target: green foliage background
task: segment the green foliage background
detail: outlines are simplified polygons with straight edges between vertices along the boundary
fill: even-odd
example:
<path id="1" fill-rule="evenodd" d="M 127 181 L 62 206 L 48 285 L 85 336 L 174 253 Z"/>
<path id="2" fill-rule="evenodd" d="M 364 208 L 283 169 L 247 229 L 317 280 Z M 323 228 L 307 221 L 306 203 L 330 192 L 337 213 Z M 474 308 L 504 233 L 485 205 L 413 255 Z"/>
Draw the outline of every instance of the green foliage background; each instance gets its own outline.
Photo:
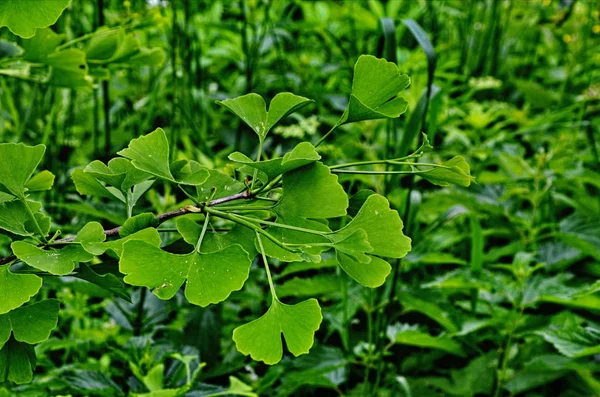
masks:
<path id="1" fill-rule="evenodd" d="M 412 250 L 404 259 L 392 261 L 392 273 L 380 289 L 364 288 L 338 269 L 334 257 L 318 263 L 274 263 L 272 269 L 278 297 L 287 304 L 318 297 L 324 318 L 309 354 L 295 358 L 284 349 L 284 360 L 271 367 L 240 354 L 231 338 L 233 329 L 262 315 L 269 306 L 268 282 L 261 266 L 254 264 L 244 288 L 224 302 L 204 308 L 189 304 L 181 292 L 164 302 L 144 288 L 124 287 L 115 276 L 113 290 L 101 289 L 84 277 L 44 277 L 45 288 L 24 310 L 51 313 L 61 300 L 58 325 L 47 340 L 43 329 L 33 333 L 22 312 L 10 311 L 11 332 L 36 345 L 37 365 L 32 384 L 1 383 L 0 396 L 90 395 L 259 395 L 436 396 L 516 395 L 600 396 L 600 321 L 600 194 L 600 132 L 600 14 L 598 1 L 471 1 L 291 1 L 173 1 L 57 0 L 58 17 L 25 13 L 16 23 L 1 17 L 15 1 L 0 4 L 0 32 L 0 141 L 47 146 L 40 167 L 55 174 L 53 190 L 46 190 L 48 174 L 29 189 L 53 221 L 47 227 L 74 236 L 90 221 L 99 221 L 105 229 L 123 224 L 129 215 L 169 212 L 192 202 L 168 183 L 156 183 L 132 209 L 117 200 L 78 194 L 72 181 L 93 159 L 106 162 L 133 140 L 160 127 L 167 133 L 171 160 L 190 159 L 233 176 L 235 168 L 227 156 L 237 151 L 253 158 L 258 143 L 255 131 L 216 102 L 254 92 L 268 99 L 286 91 L 315 101 L 272 129 L 263 146 L 271 158 L 281 157 L 303 141 L 317 142 L 338 120 L 348 105 L 354 65 L 362 53 L 396 62 L 411 81 L 405 92 L 408 111 L 398 119 L 362 121 L 340 127 L 317 149 L 327 165 L 407 156 L 419 147 L 422 131 L 435 148 L 419 161 L 437 164 L 462 155 L 477 182 L 466 188 L 412 175 L 341 174 L 339 180 L 351 196 L 349 213 L 356 215 L 367 189 L 385 195 L 404 220 L 404 233 L 412 239 Z M 189 252 L 171 220 L 161 226 L 160 237 L 170 253 Z M 9 303 L 1 297 L 16 285 L 28 294 L 37 287 L 30 277 L 19 284 L 0 266 L 0 311 Z M 110 276 L 117 260 L 105 255 L 87 264 Z M 0 257 L 11 255 L 9 234 L 0 234 Z M 3 153 L 2 178 L 18 172 Z M 24 19 L 51 28 L 32 30 L 17 25 Z M 387 171 L 391 164 L 376 164 L 370 170 Z M 20 348 L 10 340 L 3 351 Z M 12 272 L 28 272 L 18 264 Z M 0 314 L 0 338 L 5 329 Z"/>

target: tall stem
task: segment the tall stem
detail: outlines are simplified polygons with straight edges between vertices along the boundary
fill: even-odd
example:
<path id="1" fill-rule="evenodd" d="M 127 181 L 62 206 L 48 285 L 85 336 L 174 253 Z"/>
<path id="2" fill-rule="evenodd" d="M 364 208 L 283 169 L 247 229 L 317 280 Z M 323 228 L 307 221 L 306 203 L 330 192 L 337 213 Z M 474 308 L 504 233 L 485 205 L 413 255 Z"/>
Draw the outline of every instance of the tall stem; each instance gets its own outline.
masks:
<path id="1" fill-rule="evenodd" d="M 274 284 L 271 273 L 269 267 L 265 252 L 261 237 L 259 233 L 255 233 L 258 242 L 266 272 L 272 297 L 273 302 L 278 301 L 278 299 L 275 290 Z"/>

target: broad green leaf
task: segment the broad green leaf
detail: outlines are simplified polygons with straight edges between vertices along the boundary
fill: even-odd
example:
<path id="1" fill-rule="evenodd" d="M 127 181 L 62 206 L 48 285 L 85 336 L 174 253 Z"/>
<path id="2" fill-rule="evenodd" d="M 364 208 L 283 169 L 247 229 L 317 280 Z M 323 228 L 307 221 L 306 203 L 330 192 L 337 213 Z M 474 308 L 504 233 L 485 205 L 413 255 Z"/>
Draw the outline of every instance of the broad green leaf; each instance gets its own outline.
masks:
<path id="1" fill-rule="evenodd" d="M 232 245 L 222 250 L 207 254 L 194 252 L 182 255 L 169 253 L 162 250 L 145 242 L 133 240 L 124 244 L 123 253 L 120 260 L 120 271 L 126 275 L 124 281 L 129 284 L 151 288 L 153 293 L 161 299 L 171 299 L 186 281 L 185 296 L 191 303 L 202 306 L 223 301 L 234 291 L 241 289 L 248 276 L 251 263 L 249 256 L 240 245 Z"/>
<path id="2" fill-rule="evenodd" d="M 32 236 L 37 231 L 32 227 L 28 227 L 31 220 L 31 216 L 25 206 L 28 205 L 31 211 L 35 214 L 37 214 L 41 207 L 41 203 L 30 201 L 26 201 L 27 204 L 19 200 L 12 200 L 14 201 L 5 202 L 0 204 L 0 228 L 21 236 Z"/>
<path id="3" fill-rule="evenodd" d="M 556 328 L 535 332 L 544 338 L 547 342 L 552 344 L 560 353 L 568 357 L 576 358 L 599 354 L 600 352 L 600 329 L 590 327 L 574 326 L 568 327 Z"/>
<path id="4" fill-rule="evenodd" d="M 106 65 L 111 63 L 132 65 L 155 66 L 162 64 L 165 58 L 164 51 L 160 48 L 156 48 L 150 49 L 141 47 L 139 40 L 132 33 L 127 33 L 123 30 L 105 30 L 105 28 L 100 28 L 90 41 L 86 49 L 87 59 L 94 60 L 96 64 L 101 64 Z"/>
<path id="5" fill-rule="evenodd" d="M 137 168 L 151 174 L 170 181 L 175 181 L 170 169 L 169 152 L 169 144 L 165 133 L 161 128 L 157 128 L 156 130 L 148 134 L 132 140 L 126 148 L 116 153 L 130 159 L 133 165 Z"/>
<path id="6" fill-rule="evenodd" d="M 191 169 L 197 169 L 204 168 L 209 173 L 209 177 L 201 184 L 196 186 L 197 199 L 202 202 L 208 201 L 210 199 L 216 199 L 225 197 L 242 192 L 247 188 L 245 184 L 234 179 L 228 175 L 218 170 L 205 168 L 194 162 L 190 162 Z M 215 190 L 213 196 L 213 188 Z"/>
<path id="7" fill-rule="evenodd" d="M 339 124 L 350 123 L 364 120 L 386 118 L 396 118 L 406 111 L 408 103 L 403 97 L 396 97 L 398 93 L 408 87 L 410 80 L 408 76 L 402 73 L 394 63 L 368 55 L 361 55 L 355 65 L 352 89 L 348 106 Z"/>
<path id="8" fill-rule="evenodd" d="M 265 134 L 282 119 L 314 101 L 304 97 L 298 96 L 288 92 L 284 92 L 276 95 L 272 100 L 269 106 L 269 110 L 267 115 L 266 128 Z"/>
<path id="9" fill-rule="evenodd" d="M 206 233 L 200 249 L 201 253 L 209 253 L 222 250 L 232 245 L 237 244 L 241 246 L 249 254 L 252 259 L 258 254 L 254 244 L 255 236 L 255 231 L 236 223 L 229 232 L 224 233 L 210 232 Z M 176 224 L 177 229 L 187 243 L 194 247 L 200 236 L 202 228 L 199 224 L 188 218 L 178 218 Z"/>
<path id="10" fill-rule="evenodd" d="M 91 254 L 96 255 L 100 255 L 108 250 L 112 250 L 119 258 L 122 254 L 124 244 L 128 241 L 134 240 L 143 241 L 158 248 L 162 242 L 158 231 L 153 228 L 147 228 L 122 238 L 110 241 L 100 242 L 83 242 L 82 247 Z"/>
<path id="11" fill-rule="evenodd" d="M 51 28 L 37 29 L 34 37 L 23 41 L 24 48 L 25 50 L 24 59 L 30 62 L 37 63 L 45 63 L 46 57 L 50 54 L 55 51 L 56 47 L 65 39 L 66 35 L 64 34 L 56 34 Z"/>
<path id="12" fill-rule="evenodd" d="M 388 326 L 387 334 L 393 343 L 441 350 L 451 354 L 463 357 L 466 355 L 460 343 L 457 342 L 446 335 L 434 337 L 427 333 L 398 324 Z"/>
<path id="13" fill-rule="evenodd" d="M 151 213 L 144 213 L 137 215 L 130 218 L 123 224 L 118 234 L 122 237 L 126 237 L 137 232 L 147 228 L 153 228 L 157 227 L 160 223 L 159 219 L 155 215 Z"/>
<path id="14" fill-rule="evenodd" d="M 268 132 L 278 121 L 313 101 L 290 93 L 278 93 L 272 100 L 270 104 L 269 111 L 267 112 L 265 100 L 259 95 L 253 93 L 235 98 L 222 101 L 217 101 L 217 103 L 225 107 L 240 118 L 255 131 L 262 143 L 266 137 Z"/>
<path id="15" fill-rule="evenodd" d="M 424 172 L 418 174 L 420 176 L 435 185 L 442 186 L 444 187 L 453 184 L 460 186 L 468 187 L 474 178 L 470 174 L 470 168 L 468 164 L 462 156 L 456 156 L 451 159 L 441 164 L 447 168 L 436 167 Z"/>
<path id="16" fill-rule="evenodd" d="M 19 342 L 11 338 L 0 351 L 0 383 L 8 380 L 17 384 L 31 383 L 33 376 L 33 372 L 36 366 L 36 357 L 34 347 L 26 343 Z"/>
<path id="17" fill-rule="evenodd" d="M 310 299 L 294 305 L 287 305 L 274 299 L 270 308 L 262 317 L 236 328 L 233 333 L 233 339 L 238 350 L 245 355 L 249 355 L 255 360 L 262 361 L 270 365 L 278 363 L 283 357 L 282 333 L 289 351 L 296 356 L 308 353 L 313 344 L 314 334 L 319 328 L 322 318 L 320 306 L 315 299 Z"/>
<path id="18" fill-rule="evenodd" d="M 165 133 L 160 127 L 153 132 L 135 139 L 131 140 L 128 147 L 116 153 L 131 160 L 134 167 L 163 179 L 176 183 L 195 185 L 199 185 L 208 179 L 209 175 L 205 169 L 198 170 L 186 175 L 182 175 L 176 180 L 171 171 L 170 165 L 169 144 Z"/>
<path id="19" fill-rule="evenodd" d="M 49 299 L 30 305 L 20 307 L 5 314 L 0 315 L 0 349 L 8 341 L 12 333 L 13 337 L 18 341 L 30 344 L 36 344 L 44 341 L 48 339 L 52 330 L 57 327 L 58 319 L 58 314 L 60 306 L 60 301 L 53 299 Z"/>
<path id="20" fill-rule="evenodd" d="M 130 160 L 123 158 L 112 158 L 107 165 L 97 160 L 94 161 L 84 168 L 84 172 L 93 175 L 96 179 L 116 188 L 123 192 L 127 191 L 135 185 L 139 184 L 151 178 L 151 174 L 138 169 L 133 166 Z"/>
<path id="21" fill-rule="evenodd" d="M 54 184 L 55 176 L 49 171 L 45 170 L 30 178 L 26 184 L 26 188 L 28 192 L 50 190 Z"/>
<path id="22" fill-rule="evenodd" d="M 77 263 L 82 262 L 88 262 L 92 260 L 94 255 L 91 254 L 82 247 L 83 244 L 96 243 L 104 241 L 105 235 L 102 226 L 96 222 L 90 222 L 81 229 L 72 243 L 61 249 L 53 249 L 45 250 L 34 245 L 23 241 L 16 241 L 11 244 L 12 251 L 19 259 L 31 266 L 40 270 L 46 271 L 55 275 L 67 275 L 73 271 Z"/>
<path id="23" fill-rule="evenodd" d="M 313 145 L 308 142 L 302 142 L 296 146 L 293 150 L 287 153 L 281 158 L 264 161 L 255 162 L 240 152 L 235 152 L 229 155 L 229 159 L 235 162 L 245 164 L 254 169 L 258 169 L 266 175 L 266 182 L 273 179 L 277 176 L 296 169 L 321 159 L 321 157 L 316 151 Z"/>
<path id="24" fill-rule="evenodd" d="M 338 177 L 330 172 L 328 167 L 319 162 L 315 162 L 284 174 L 283 181 L 283 197 L 274 210 L 282 217 L 295 217 L 311 219 L 325 219 L 338 217 L 346 215 L 346 210 L 348 206 L 348 198 L 343 188 L 338 181 Z"/>
<path id="25" fill-rule="evenodd" d="M 0 174 L 0 190 L 6 189 L 6 192 L 10 193 L 17 197 L 22 199 L 25 197 L 26 185 L 42 158 L 45 152 L 45 145 L 27 146 L 21 143 L 17 144 L 13 143 L 2 143 L 0 146 L 0 168 L 2 171 Z M 0 11 L 2 7 L 0 4 Z"/>
<path id="26" fill-rule="evenodd" d="M 122 281 L 117 278 L 114 274 L 109 273 L 101 275 L 97 273 L 91 268 L 85 264 L 80 264 L 79 269 L 73 276 L 87 281 L 94 284 L 131 303 L 131 298 Z"/>
<path id="27" fill-rule="evenodd" d="M 0 4 L 0 27 L 7 26 L 11 32 L 24 38 L 28 38 L 33 36 L 37 28 L 44 28 L 54 24 L 69 4 L 70 0 L 46 0 L 42 1 L 34 0 L 3 0 Z"/>
<path id="28" fill-rule="evenodd" d="M 330 232 L 328 225 L 312 219 L 324 219 L 338 217 L 345 215 L 348 204 L 348 198 L 342 187 L 337 180 L 337 176 L 332 174 L 328 167 L 319 162 L 315 162 L 283 174 L 283 199 L 273 208 L 277 215 L 277 223 L 323 232 Z M 323 244 L 330 242 L 326 237 L 315 234 L 272 226 L 268 229 L 271 234 L 280 241 L 287 243 L 304 244 L 303 253 L 291 252 L 280 247 L 268 239 L 264 239 L 265 253 L 269 256 L 284 261 L 298 261 L 309 260 L 315 262 L 320 261 L 320 254 L 329 248 Z"/>
<path id="29" fill-rule="evenodd" d="M 116 195 L 110 191 L 103 185 L 92 175 L 86 172 L 82 169 L 76 169 L 72 172 L 71 177 L 75 185 L 77 192 L 82 195 L 92 196 L 99 197 L 112 198 L 117 197 L 123 202 L 125 202 L 125 198 L 121 195 Z"/>
<path id="30" fill-rule="evenodd" d="M 30 300 L 38 292 L 42 285 L 42 279 L 36 275 L 28 274 L 15 274 L 11 273 L 8 266 L 0 266 L 0 314 L 6 313 L 21 306 Z"/>
<path id="31" fill-rule="evenodd" d="M 52 67 L 47 83 L 59 87 L 79 89 L 84 88 L 91 89 L 93 86 L 93 80 L 88 74 L 88 66 L 86 62 L 85 53 L 77 49 L 68 49 L 61 51 L 52 53 L 47 56 L 44 63 Z"/>
<path id="32" fill-rule="evenodd" d="M 343 241 L 344 238 L 348 238 L 360 230 L 366 233 L 368 245 L 373 249 L 369 251 L 365 250 L 361 252 L 366 253 L 372 260 L 368 261 L 361 255 L 353 255 L 349 252 L 337 249 L 337 257 L 341 267 L 354 279 L 367 287 L 374 288 L 382 285 L 391 271 L 390 265 L 378 256 L 397 258 L 401 258 L 409 252 L 411 247 L 411 240 L 402 233 L 403 225 L 397 211 L 390 209 L 389 204 L 386 198 L 376 193 L 368 196 L 360 210 L 350 223 L 343 228 L 331 234 L 334 241 Z M 361 236 L 355 235 L 357 239 Z"/>

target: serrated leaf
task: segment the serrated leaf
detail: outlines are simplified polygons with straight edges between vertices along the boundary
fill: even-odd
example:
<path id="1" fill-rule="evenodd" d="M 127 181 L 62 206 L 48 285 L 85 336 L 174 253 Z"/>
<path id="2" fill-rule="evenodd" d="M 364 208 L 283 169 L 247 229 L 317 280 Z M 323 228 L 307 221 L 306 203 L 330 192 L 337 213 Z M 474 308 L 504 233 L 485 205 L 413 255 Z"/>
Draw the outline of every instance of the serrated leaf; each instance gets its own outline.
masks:
<path id="1" fill-rule="evenodd" d="M 368 244 L 372 247 L 372 251 L 363 251 L 372 259 L 368 262 L 361 256 L 354 256 L 342 250 L 337 250 L 337 258 L 343 270 L 354 279 L 363 285 L 372 288 L 378 287 L 384 283 L 391 270 L 390 264 L 377 256 L 396 258 L 404 257 L 411 249 L 411 240 L 402 233 L 403 225 L 397 211 L 390 209 L 389 203 L 385 197 L 377 194 L 373 194 L 368 196 L 360 210 L 350 223 L 343 228 L 333 233 L 332 238 L 338 241 L 348 238 L 359 230 L 366 232 Z"/>
<path id="2" fill-rule="evenodd" d="M 571 326 L 567 328 L 554 328 L 535 332 L 544 338 L 547 342 L 552 344 L 560 353 L 568 357 L 576 358 L 599 354 L 600 352 L 600 329 L 592 327 Z"/>
<path id="3" fill-rule="evenodd" d="M 0 190 L 6 189 L 6 192 L 10 193 L 19 198 L 25 199 L 26 184 L 39 164 L 45 152 L 45 145 L 27 146 L 21 143 L 17 144 L 13 143 L 2 143 L 0 146 L 0 168 L 2 171 L 0 174 Z"/>
<path id="4" fill-rule="evenodd" d="M 321 156 L 317 153 L 313 145 L 308 142 L 302 142 L 296 146 L 293 150 L 285 154 L 282 158 L 278 158 L 270 160 L 255 162 L 240 152 L 235 152 L 229 155 L 229 159 L 238 163 L 245 164 L 253 169 L 257 169 L 265 174 L 266 178 L 264 182 L 271 180 L 280 175 L 316 161 L 320 160 Z"/>
<path id="5" fill-rule="evenodd" d="M 185 296 L 191 303 L 202 306 L 206 306 L 223 301 L 234 291 L 241 289 L 248 276 L 251 261 L 245 250 L 239 245 L 231 245 L 222 250 L 207 254 L 194 252 L 182 255 L 169 253 L 142 241 L 130 241 L 124 244 L 123 253 L 120 260 L 120 271 L 126 275 L 124 281 L 129 284 L 151 288 L 153 293 L 161 299 L 171 299 L 186 281 Z"/>
<path id="6" fill-rule="evenodd" d="M 0 382 L 10 381 L 19 384 L 31 383 L 33 376 L 33 372 L 36 366 L 36 357 L 34 347 L 26 343 L 19 342 L 11 338 L 0 351 Z"/>
<path id="7" fill-rule="evenodd" d="M 0 266 L 0 314 L 6 313 L 21 306 L 30 300 L 38 292 L 42 285 L 42 279 L 36 275 L 28 274 L 15 274 L 11 273 L 8 266 Z"/>
<path id="8" fill-rule="evenodd" d="M 235 98 L 222 101 L 217 101 L 217 103 L 225 107 L 244 121 L 258 135 L 261 142 L 265 139 L 267 134 L 272 127 L 283 118 L 314 101 L 312 100 L 286 92 L 277 94 L 272 100 L 269 107 L 269 111 L 266 110 L 266 104 L 264 100 L 260 95 L 252 93 Z"/>
<path id="9" fill-rule="evenodd" d="M 441 186 L 445 187 L 454 184 L 459 186 L 468 187 L 474 178 L 470 174 L 470 168 L 468 164 L 462 156 L 456 156 L 451 159 L 440 164 L 448 168 L 435 167 L 425 172 L 419 173 L 420 176 L 435 185 Z"/>
<path id="10" fill-rule="evenodd" d="M 314 334 L 319 328 L 322 318 L 320 306 L 315 299 L 310 299 L 294 305 L 287 305 L 274 299 L 270 308 L 262 317 L 236 328 L 233 333 L 233 339 L 238 350 L 245 355 L 249 355 L 255 360 L 262 361 L 270 365 L 278 363 L 281 359 L 283 354 L 282 335 L 290 352 L 296 356 L 308 353 L 313 344 Z"/>
<path id="11" fill-rule="evenodd" d="M 408 102 L 403 97 L 396 97 L 398 93 L 408 87 L 410 80 L 408 76 L 402 73 L 394 63 L 368 55 L 361 55 L 355 65 L 352 89 L 348 106 L 341 120 L 340 124 L 372 119 L 389 118 L 396 118 L 406 111 Z"/>
<path id="12" fill-rule="evenodd" d="M 55 23 L 59 17 L 69 4 L 70 0 L 47 0 L 43 1 L 31 0 L 5 0 L 0 3 L 0 27 L 6 26 L 15 34 L 24 38 L 28 38 L 33 36 L 37 28 L 45 28 Z"/>
<path id="13" fill-rule="evenodd" d="M 0 349 L 10 339 L 11 333 L 17 341 L 33 344 L 42 342 L 48 339 L 52 330 L 57 327 L 58 319 L 58 314 L 60 306 L 60 301 L 53 299 L 49 299 L 30 305 L 20 307 L 4 314 L 0 315 Z"/>

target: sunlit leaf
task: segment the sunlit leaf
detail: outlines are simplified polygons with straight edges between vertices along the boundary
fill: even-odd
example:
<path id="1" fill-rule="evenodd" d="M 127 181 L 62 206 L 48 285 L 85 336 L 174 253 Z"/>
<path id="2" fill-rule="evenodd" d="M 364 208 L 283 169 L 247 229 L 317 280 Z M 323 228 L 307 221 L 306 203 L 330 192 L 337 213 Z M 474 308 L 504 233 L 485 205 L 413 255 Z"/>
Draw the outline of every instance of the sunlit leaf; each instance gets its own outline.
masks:
<path id="1" fill-rule="evenodd" d="M 468 164 L 462 156 L 456 156 L 451 159 L 441 164 L 445 168 L 439 167 L 432 168 L 430 171 L 423 172 L 419 174 L 422 177 L 432 183 L 439 186 L 449 186 L 451 183 L 459 186 L 468 187 L 474 179 L 470 174 L 470 168 Z"/>
<path id="2" fill-rule="evenodd" d="M 0 314 L 6 313 L 21 306 L 28 301 L 38 292 L 42 285 L 42 279 L 36 275 L 28 274 L 14 274 L 10 272 L 8 266 L 0 266 Z"/>
<path id="3" fill-rule="evenodd" d="M 27 146 L 21 143 L 17 144 L 13 143 L 0 143 L 0 168 L 2 171 L 0 174 L 0 189 L 12 194 L 17 197 L 23 199 L 25 196 L 26 184 L 39 164 L 45 152 L 45 145 Z"/>
<path id="4" fill-rule="evenodd" d="M 54 24 L 70 2 L 70 0 L 46 0 L 42 1 L 34 0 L 5 0 L 0 3 L 0 27 L 7 26 L 11 32 L 24 38 L 32 37 L 35 34 L 36 28 L 44 28 Z"/>

